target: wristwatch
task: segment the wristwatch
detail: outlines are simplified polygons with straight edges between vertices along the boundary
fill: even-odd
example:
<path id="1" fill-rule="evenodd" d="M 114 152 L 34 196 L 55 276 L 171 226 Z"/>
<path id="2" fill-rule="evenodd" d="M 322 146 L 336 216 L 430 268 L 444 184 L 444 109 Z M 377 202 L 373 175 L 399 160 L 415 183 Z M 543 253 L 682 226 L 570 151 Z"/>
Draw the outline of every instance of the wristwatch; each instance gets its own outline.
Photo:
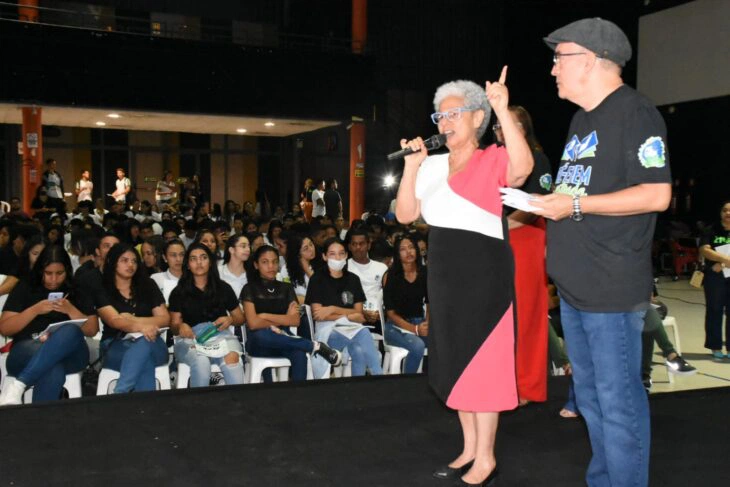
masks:
<path id="1" fill-rule="evenodd" d="M 579 222 L 583 220 L 584 216 L 581 210 L 580 199 L 580 195 L 573 195 L 573 211 L 570 218 L 574 221 Z"/>

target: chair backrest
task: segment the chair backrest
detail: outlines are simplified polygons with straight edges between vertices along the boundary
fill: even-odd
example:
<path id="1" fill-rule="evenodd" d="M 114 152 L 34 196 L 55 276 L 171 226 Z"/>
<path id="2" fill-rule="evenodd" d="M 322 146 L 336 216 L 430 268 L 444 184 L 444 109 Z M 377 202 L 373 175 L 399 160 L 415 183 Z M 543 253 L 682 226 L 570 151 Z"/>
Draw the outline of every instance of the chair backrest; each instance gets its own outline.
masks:
<path id="1" fill-rule="evenodd" d="M 0 201 L 0 208 L 1 214 L 6 214 L 10 212 L 11 211 L 11 207 L 9 203 L 5 201 Z"/>
<path id="2" fill-rule="evenodd" d="M 310 334 L 310 340 L 314 340 L 315 335 L 314 330 L 314 322 L 312 314 L 311 306 L 305 304 L 304 307 Z"/>

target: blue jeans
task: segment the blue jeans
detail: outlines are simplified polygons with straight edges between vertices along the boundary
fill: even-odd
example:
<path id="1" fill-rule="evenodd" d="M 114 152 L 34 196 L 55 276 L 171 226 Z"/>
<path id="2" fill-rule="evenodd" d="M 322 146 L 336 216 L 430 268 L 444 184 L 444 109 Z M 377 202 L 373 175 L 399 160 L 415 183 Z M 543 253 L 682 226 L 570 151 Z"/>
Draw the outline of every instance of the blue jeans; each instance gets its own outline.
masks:
<path id="1" fill-rule="evenodd" d="M 101 349 L 103 356 L 103 367 L 120 372 L 120 376 L 115 388 L 115 393 L 150 391 L 156 390 L 155 367 L 167 364 L 168 358 L 168 351 L 164 341 L 159 336 L 153 343 L 143 337 L 135 340 L 108 339 L 102 342 Z"/>
<path id="2" fill-rule="evenodd" d="M 328 345 L 337 350 L 342 351 L 346 348 L 352 360 L 351 376 L 364 376 L 367 368 L 370 370 L 371 375 L 383 375 L 382 366 L 380 362 L 381 358 L 375 346 L 372 336 L 367 328 L 362 328 L 351 340 L 340 333 L 333 330 L 328 339 Z"/>
<path id="3" fill-rule="evenodd" d="M 413 335 L 415 334 L 404 333 L 393 323 L 389 321 L 385 324 L 384 336 L 388 345 L 404 348 L 409 351 L 405 360 L 404 373 L 409 374 L 417 373 L 425 352 L 427 346 L 424 337 Z M 417 325 L 425 320 L 422 318 L 411 318 L 406 320 L 413 325 Z"/>
<path id="4" fill-rule="evenodd" d="M 89 351 L 82 332 L 76 325 L 66 325 L 53 332 L 44 343 L 36 340 L 24 340 L 14 343 L 9 354 L 7 364 L 8 374 L 29 387 L 34 387 L 33 402 L 59 399 L 67 374 L 79 372 L 87 366 L 89 358 Z"/>
<path id="5" fill-rule="evenodd" d="M 578 410 L 585 420 L 588 429 L 593 455 L 586 476 L 588 486 L 609 487 L 627 486 L 643 487 L 648 485 L 648 475 L 650 444 L 650 419 L 647 395 L 641 381 L 641 363 L 643 319 L 645 312 L 609 313 L 584 312 L 576 309 L 561 298 L 561 317 L 568 353 L 573 370 L 573 380 Z"/>
<path id="6" fill-rule="evenodd" d="M 576 402 L 575 391 L 572 376 L 570 376 L 569 379 L 568 397 L 567 401 L 563 407 L 565 409 L 577 414 L 580 414 Z"/>
<path id="7" fill-rule="evenodd" d="M 312 353 L 314 345 L 312 341 L 290 335 L 285 332 L 281 334 L 275 333 L 270 328 L 255 330 L 247 330 L 247 338 L 246 347 L 249 354 L 255 357 L 268 357 L 285 358 L 289 359 L 291 363 L 290 372 L 290 380 L 295 381 L 302 381 L 306 380 L 307 374 L 307 353 Z"/>
<path id="8" fill-rule="evenodd" d="M 211 365 L 215 364 L 219 366 L 224 378 L 226 385 L 231 385 L 244 384 L 243 367 L 240 361 L 235 364 L 231 365 L 225 363 L 224 357 L 216 358 L 206 356 L 198 353 L 191 345 L 191 341 L 179 340 L 174 344 L 174 352 L 177 362 L 187 364 L 190 368 L 190 387 L 206 387 L 210 385 L 211 373 Z"/>

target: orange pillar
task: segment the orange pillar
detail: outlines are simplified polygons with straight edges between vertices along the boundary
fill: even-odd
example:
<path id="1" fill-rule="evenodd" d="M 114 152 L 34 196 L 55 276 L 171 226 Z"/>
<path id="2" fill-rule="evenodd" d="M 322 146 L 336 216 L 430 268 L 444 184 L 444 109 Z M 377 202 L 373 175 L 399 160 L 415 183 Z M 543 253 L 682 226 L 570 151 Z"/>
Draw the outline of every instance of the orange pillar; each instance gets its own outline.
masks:
<path id="1" fill-rule="evenodd" d="M 367 0 L 352 0 L 352 52 L 358 54 L 362 54 L 365 48 L 367 36 Z"/>
<path id="2" fill-rule="evenodd" d="M 363 121 L 353 121 L 350 133 L 350 177 L 349 200 L 349 212 L 350 220 L 359 219 L 364 212 L 365 204 L 365 127 Z M 356 54 L 362 54 L 365 50 L 367 35 L 367 0 L 352 0 L 352 52 Z"/>
<path id="3" fill-rule="evenodd" d="M 18 0 L 18 13 L 20 21 L 34 22 L 38 22 L 39 15 L 38 6 L 38 0 Z"/>
<path id="4" fill-rule="evenodd" d="M 40 185 L 42 172 L 42 128 L 41 117 L 42 109 L 39 107 L 23 107 L 22 110 L 22 175 L 23 209 L 26 213 L 30 213 L 30 207 L 38 186 Z"/>
<path id="5" fill-rule="evenodd" d="M 365 186 L 365 126 L 363 122 L 353 122 L 350 132 L 350 177 L 349 200 L 349 214 L 350 220 L 359 219 L 364 212 L 365 208 L 365 196 L 364 192 Z"/>

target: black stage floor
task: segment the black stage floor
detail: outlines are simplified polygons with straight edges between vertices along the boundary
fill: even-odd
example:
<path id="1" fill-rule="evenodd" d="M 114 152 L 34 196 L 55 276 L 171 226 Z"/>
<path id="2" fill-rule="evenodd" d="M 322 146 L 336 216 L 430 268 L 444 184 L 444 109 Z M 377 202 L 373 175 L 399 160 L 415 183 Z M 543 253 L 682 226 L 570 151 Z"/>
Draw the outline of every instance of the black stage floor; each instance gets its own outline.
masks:
<path id="1" fill-rule="evenodd" d="M 461 439 L 456 415 L 444 408 L 429 391 L 425 377 L 394 376 L 388 377 L 334 380 L 294 384 L 256 385 L 85 398 L 57 403 L 0 409 L 0 485 L 144 486 L 230 485 L 261 486 L 446 486 L 443 482 L 429 477 L 432 469 L 457 455 Z M 651 476 L 652 487 L 724 485 L 730 475 L 728 463 L 730 387 L 651 396 L 653 438 Z M 550 379 L 551 400 L 502 415 L 496 455 L 502 472 L 500 486 L 584 486 L 583 476 L 591 452 L 582 421 L 558 418 L 566 387 L 565 379 Z"/>

